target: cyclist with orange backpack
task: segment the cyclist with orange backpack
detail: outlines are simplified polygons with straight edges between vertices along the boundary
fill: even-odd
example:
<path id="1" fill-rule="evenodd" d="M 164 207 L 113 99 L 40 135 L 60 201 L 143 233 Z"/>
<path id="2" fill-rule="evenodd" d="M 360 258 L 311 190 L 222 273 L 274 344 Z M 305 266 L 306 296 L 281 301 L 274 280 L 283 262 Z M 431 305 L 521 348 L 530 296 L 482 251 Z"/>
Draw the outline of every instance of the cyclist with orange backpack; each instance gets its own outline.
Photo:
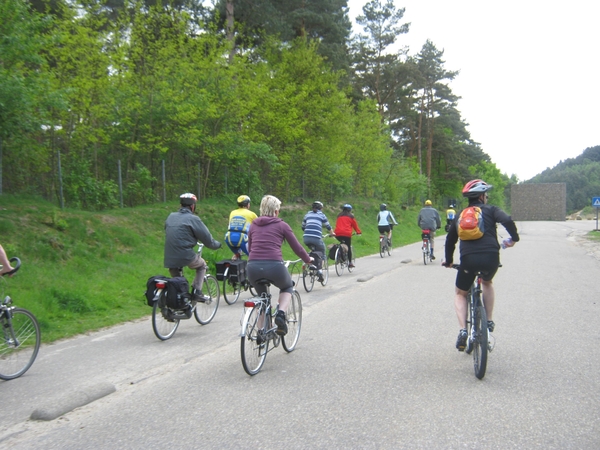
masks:
<path id="1" fill-rule="evenodd" d="M 492 280 L 499 266 L 499 252 L 500 246 L 497 239 L 496 224 L 501 223 L 508 232 L 512 240 L 505 241 L 506 246 L 511 247 L 520 240 L 516 226 L 511 217 L 497 206 L 488 205 L 488 191 L 493 187 L 480 179 L 469 181 L 464 187 L 461 194 L 469 200 L 469 206 L 465 210 L 471 207 L 479 208 L 482 222 L 477 228 L 482 233 L 481 237 L 473 238 L 466 234 L 464 238 L 460 238 L 460 269 L 457 274 L 455 285 L 455 308 L 459 323 L 460 329 L 456 344 L 458 351 L 464 351 L 467 339 L 466 323 L 467 317 L 467 294 L 473 282 L 478 271 L 483 271 L 482 284 L 484 304 L 487 313 L 488 323 L 488 331 L 493 332 L 495 325 L 492 319 L 495 295 Z M 454 250 L 460 235 L 459 224 L 462 213 L 451 224 L 446 238 L 444 267 L 452 268 Z"/>

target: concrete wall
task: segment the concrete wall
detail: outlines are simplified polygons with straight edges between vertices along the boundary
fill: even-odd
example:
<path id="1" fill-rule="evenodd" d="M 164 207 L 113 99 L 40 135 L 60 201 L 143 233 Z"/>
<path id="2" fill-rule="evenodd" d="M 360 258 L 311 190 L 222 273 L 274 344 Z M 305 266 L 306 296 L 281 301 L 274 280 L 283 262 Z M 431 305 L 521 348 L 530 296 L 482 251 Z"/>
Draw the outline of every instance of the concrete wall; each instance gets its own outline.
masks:
<path id="1" fill-rule="evenodd" d="M 513 184 L 511 187 L 511 213 L 513 220 L 522 221 L 562 221 L 566 220 L 566 183 L 528 183 L 526 184 Z"/>

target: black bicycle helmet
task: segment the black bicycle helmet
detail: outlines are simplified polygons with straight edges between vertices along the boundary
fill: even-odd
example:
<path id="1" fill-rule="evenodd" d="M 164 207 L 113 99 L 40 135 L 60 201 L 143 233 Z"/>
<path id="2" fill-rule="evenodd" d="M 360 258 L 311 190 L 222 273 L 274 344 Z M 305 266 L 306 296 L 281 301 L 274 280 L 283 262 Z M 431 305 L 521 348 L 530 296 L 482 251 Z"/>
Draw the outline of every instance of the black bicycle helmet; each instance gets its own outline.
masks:
<path id="1" fill-rule="evenodd" d="M 180 204 L 183 206 L 188 206 L 195 205 L 197 202 L 197 198 L 194 194 L 190 193 L 185 193 L 180 196 Z"/>
<path id="2" fill-rule="evenodd" d="M 313 201 L 312 207 L 313 209 L 322 210 L 323 206 L 323 203 L 319 201 L 315 201 L 314 203 Z"/>
<path id="3" fill-rule="evenodd" d="M 387 205 L 384 203 L 383 202 L 380 206 L 380 211 L 383 211 L 387 209 Z"/>
<path id="4" fill-rule="evenodd" d="M 345 204 L 342 206 L 342 210 L 346 210 L 350 211 L 352 210 L 352 206 L 349 204 Z"/>
<path id="5" fill-rule="evenodd" d="M 462 193 L 463 197 L 474 198 L 478 198 L 481 194 L 485 193 L 490 190 L 494 186 L 488 184 L 482 180 L 478 179 L 469 181 L 463 188 Z"/>

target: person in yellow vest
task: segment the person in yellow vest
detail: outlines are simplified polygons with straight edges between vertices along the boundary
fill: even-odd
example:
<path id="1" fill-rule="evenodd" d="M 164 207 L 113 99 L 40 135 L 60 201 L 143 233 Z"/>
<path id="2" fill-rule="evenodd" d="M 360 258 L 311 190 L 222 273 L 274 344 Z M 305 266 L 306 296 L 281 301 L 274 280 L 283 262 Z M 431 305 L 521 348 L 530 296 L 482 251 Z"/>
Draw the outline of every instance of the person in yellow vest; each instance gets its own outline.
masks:
<path id="1" fill-rule="evenodd" d="M 455 206 L 453 203 L 450 203 L 449 207 L 446 212 L 446 218 L 447 222 L 445 226 L 445 231 L 448 232 L 450 228 L 451 222 L 455 219 L 456 215 Z"/>
<path id="2" fill-rule="evenodd" d="M 248 255 L 247 243 L 248 239 L 248 231 L 253 220 L 257 218 L 256 214 L 250 210 L 250 197 L 246 195 L 240 195 L 237 199 L 238 209 L 233 210 L 230 214 L 228 230 L 224 239 L 227 245 L 233 253 L 232 259 L 235 260 L 241 256 L 242 252 Z"/>

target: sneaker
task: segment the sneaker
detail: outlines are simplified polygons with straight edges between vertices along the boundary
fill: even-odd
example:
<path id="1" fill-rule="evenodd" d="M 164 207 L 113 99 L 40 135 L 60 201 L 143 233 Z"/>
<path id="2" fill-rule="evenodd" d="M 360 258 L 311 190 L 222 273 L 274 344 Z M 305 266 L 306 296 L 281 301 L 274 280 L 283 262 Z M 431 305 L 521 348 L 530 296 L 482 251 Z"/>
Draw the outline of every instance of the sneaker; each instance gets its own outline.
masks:
<path id="1" fill-rule="evenodd" d="M 317 274 L 317 278 L 319 282 L 323 282 L 324 281 L 324 277 L 322 271 L 318 271 Z"/>
<path id="2" fill-rule="evenodd" d="M 352 263 L 351 263 L 347 266 L 350 268 L 355 268 L 355 265 Z"/>
<path id="3" fill-rule="evenodd" d="M 211 300 L 212 299 L 208 296 L 203 295 L 201 292 L 195 292 L 192 296 L 192 301 L 201 302 L 203 303 Z"/>
<path id="4" fill-rule="evenodd" d="M 487 325 L 489 332 L 493 332 L 495 327 L 495 325 L 494 321 L 491 321 L 491 320 L 487 322 Z"/>
<path id="5" fill-rule="evenodd" d="M 285 312 L 281 310 L 278 310 L 276 315 L 275 322 L 278 328 L 277 327 L 276 333 L 281 336 L 287 334 L 288 329 L 285 314 Z"/>
<path id="6" fill-rule="evenodd" d="M 467 337 L 468 337 L 466 329 L 461 329 L 458 336 L 456 344 L 456 348 L 460 351 L 464 351 L 466 347 Z"/>
<path id="7" fill-rule="evenodd" d="M 432 253 L 431 255 L 431 260 L 435 260 L 436 259 L 434 255 Z"/>

